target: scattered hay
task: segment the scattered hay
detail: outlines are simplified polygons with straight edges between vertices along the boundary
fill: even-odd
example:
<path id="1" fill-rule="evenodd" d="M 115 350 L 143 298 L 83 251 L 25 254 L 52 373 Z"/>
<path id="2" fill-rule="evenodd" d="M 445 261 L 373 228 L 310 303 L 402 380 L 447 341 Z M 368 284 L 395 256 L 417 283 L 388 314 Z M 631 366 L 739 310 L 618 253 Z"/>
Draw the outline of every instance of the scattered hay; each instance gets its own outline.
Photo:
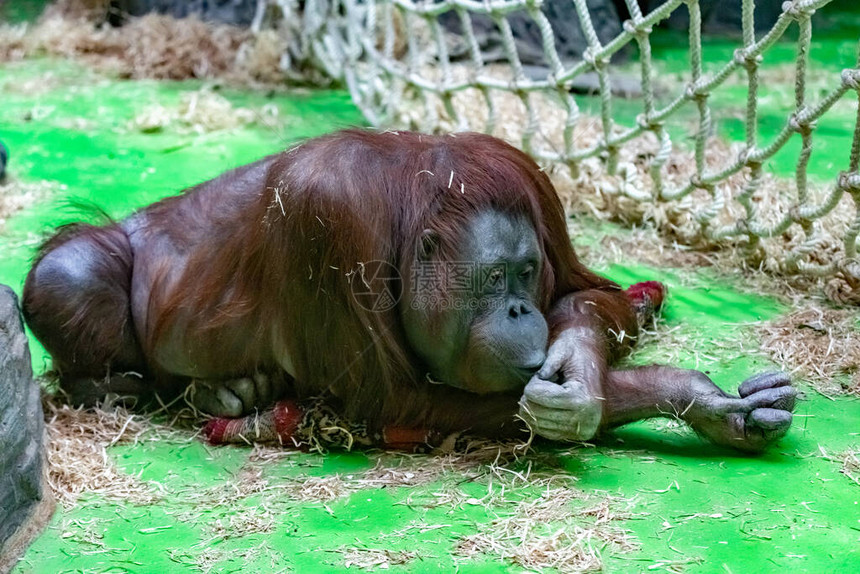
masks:
<path id="1" fill-rule="evenodd" d="M 853 447 L 843 452 L 833 455 L 830 454 L 823 446 L 819 445 L 819 450 L 821 458 L 841 465 L 838 471 L 860 487 L 860 447 Z"/>
<path id="2" fill-rule="evenodd" d="M 533 467 L 554 456 L 535 453 L 527 459 L 516 459 L 511 453 L 520 453 L 505 442 L 492 446 L 487 441 L 470 453 L 431 456 L 381 452 L 372 453 L 376 463 L 369 471 L 348 475 L 279 477 L 271 482 L 263 477 L 263 470 L 284 459 L 258 447 L 256 459 L 243 469 L 234 484 L 197 493 L 190 491 L 185 499 L 191 508 L 231 507 L 237 499 L 256 492 L 262 496 L 248 511 L 233 512 L 212 524 L 213 537 L 224 538 L 271 531 L 273 520 L 292 502 L 321 504 L 330 512 L 329 503 L 369 489 L 406 487 L 410 489 L 408 498 L 400 503 L 412 507 L 450 507 L 453 513 L 467 506 L 483 506 L 489 514 L 500 516 L 474 535 L 462 538 L 457 544 L 456 553 L 463 561 L 477 554 L 488 554 L 530 569 L 554 568 L 564 572 L 592 571 L 601 567 L 600 552 L 606 545 L 619 552 L 635 549 L 635 544 L 629 533 L 615 525 L 616 521 L 630 516 L 621 506 L 619 498 L 584 493 L 571 487 L 576 478 L 559 474 L 554 463 L 533 471 Z M 418 523 L 398 532 L 381 534 L 373 540 L 378 546 L 351 546 L 325 551 L 343 554 L 343 566 L 371 570 L 406 564 L 420 558 L 416 553 L 388 549 L 385 544 L 390 539 L 447 528 L 451 525 Z M 479 499 L 462 488 L 465 483 L 487 485 L 488 493 Z M 200 519 L 190 513 L 185 519 Z"/>
<path id="3" fill-rule="evenodd" d="M 341 475 L 336 474 L 331 476 L 317 477 L 305 476 L 297 478 L 290 483 L 290 487 L 285 490 L 292 499 L 303 502 L 319 502 L 324 503 L 339 499 L 349 495 L 359 489 L 357 484 L 344 479 Z"/>
<path id="4" fill-rule="evenodd" d="M 34 183 L 26 183 L 7 177 L 6 183 L 0 184 L 0 233 L 4 230 L 8 219 L 19 212 L 34 204 L 41 199 L 53 196 L 59 191 L 67 189 L 66 185 L 55 182 L 45 181 Z"/>
<path id="5" fill-rule="evenodd" d="M 191 483 L 169 493 L 180 505 L 173 517 L 183 522 L 206 522 L 210 537 L 194 547 L 176 550 L 170 557 L 179 563 L 192 564 L 204 571 L 214 571 L 225 561 L 248 561 L 266 554 L 213 549 L 213 542 L 275 532 L 284 515 L 297 504 L 318 503 L 330 511 L 327 504 L 365 490 L 388 488 L 409 488 L 409 495 L 401 504 L 428 507 L 448 506 L 452 514 L 467 506 L 479 506 L 496 519 L 477 527 L 478 533 L 457 540 L 455 554 L 464 561 L 477 554 L 490 555 L 528 569 L 554 568 L 563 572 L 590 571 L 601 568 L 600 552 L 607 547 L 623 553 L 636 547 L 631 535 L 614 523 L 630 516 L 618 498 L 575 490 L 575 477 L 559 472 L 555 454 L 533 452 L 524 460 L 522 443 L 499 443 L 479 441 L 471 443 L 467 451 L 433 456 L 383 452 L 371 453 L 377 464 L 365 472 L 346 475 L 310 476 L 266 476 L 273 466 L 283 464 L 285 450 L 256 447 L 249 462 L 230 480 L 203 490 Z M 75 409 L 46 400 L 49 440 L 49 482 L 56 496 L 68 509 L 86 492 L 136 504 L 157 504 L 162 491 L 171 487 L 146 483 L 115 468 L 105 449 L 118 443 L 136 444 L 146 440 L 176 440 L 170 431 L 146 418 L 109 404 L 94 410 Z M 417 552 L 389 549 L 386 543 L 393 535 L 401 538 L 411 532 L 423 533 L 448 528 L 451 524 L 413 524 L 400 533 L 380 533 L 369 547 L 362 544 L 327 551 L 341 554 L 343 567 L 373 570 L 408 564 L 420 558 Z M 98 550 L 103 546 L 103 531 L 94 524 L 67 524 L 63 531 Z M 168 414 L 175 424 L 188 425 L 191 415 L 184 411 Z M 474 485 L 486 484 L 486 493 L 475 497 Z M 222 509 L 213 520 L 212 509 Z M 240 503 L 254 495 L 253 503 Z M 184 441 L 194 437 L 183 432 Z"/>
<path id="6" fill-rule="evenodd" d="M 250 465 L 243 468 L 238 474 L 235 479 L 221 488 L 223 497 L 216 499 L 211 498 L 203 494 L 207 504 L 214 506 L 226 506 L 233 502 L 244 499 L 250 496 L 260 494 L 272 489 L 269 480 L 263 476 L 263 469 L 257 466 Z"/>
<path id="7" fill-rule="evenodd" d="M 247 461 L 252 464 L 261 465 L 282 461 L 287 458 L 292 457 L 298 454 L 302 454 L 300 450 L 296 449 L 285 448 L 280 445 L 265 443 L 253 443 L 251 453 Z"/>
<path id="8" fill-rule="evenodd" d="M 106 530 L 104 521 L 94 518 L 78 518 L 74 519 L 65 519 L 60 522 L 60 538 L 63 540 L 69 540 L 86 548 L 92 549 L 89 552 L 98 553 L 104 552 L 108 550 L 104 540 L 104 534 Z"/>
<path id="9" fill-rule="evenodd" d="M 282 566 L 287 559 L 283 554 L 273 549 L 267 541 L 254 546 L 232 549 L 227 549 L 212 544 L 213 540 L 205 540 L 192 546 L 173 549 L 169 552 L 169 558 L 174 562 L 191 570 L 207 574 L 211 572 L 224 572 L 226 563 L 230 563 L 231 568 L 226 571 L 246 571 L 248 563 L 267 561 L 267 571 L 279 573 L 289 571 Z"/>
<path id="10" fill-rule="evenodd" d="M 553 454 L 532 452 L 527 459 L 500 458 L 498 447 L 494 458 L 472 458 L 468 455 L 450 455 L 434 459 L 423 457 L 422 464 L 442 466 L 435 477 L 430 469 L 423 477 L 431 488 L 411 491 L 401 504 L 414 508 L 450 508 L 449 514 L 457 515 L 466 507 L 483 507 L 488 515 L 498 517 L 488 523 L 477 524 L 478 533 L 458 539 L 454 552 L 464 563 L 479 554 L 489 555 L 530 570 L 555 569 L 562 572 L 579 572 L 599 570 L 602 564 L 599 551 L 608 545 L 613 551 L 624 552 L 635 549 L 636 545 L 631 534 L 613 523 L 630 517 L 620 498 L 582 492 L 574 487 L 575 477 L 558 471 Z M 418 523 L 390 535 L 400 537 L 414 533 L 447 528 L 451 525 Z M 463 489 L 466 484 L 486 484 L 488 492 L 479 498 L 475 498 L 474 489 Z M 416 461 L 408 460 L 407 468 L 416 468 Z M 382 460 L 370 474 L 385 467 Z M 413 486 L 416 476 L 408 479 L 408 486 Z M 623 501 L 629 506 L 633 501 Z"/>
<path id="11" fill-rule="evenodd" d="M 694 274 L 708 267 L 710 277 L 718 277 L 730 283 L 733 291 L 759 296 L 763 294 L 781 301 L 787 306 L 795 308 L 809 304 L 810 292 L 821 286 L 820 280 L 809 276 L 787 276 L 768 273 L 759 268 L 754 269 L 738 262 L 735 252 L 731 249 L 717 250 L 699 250 L 672 240 L 662 235 L 652 226 L 647 225 L 624 228 L 614 225 L 609 229 L 603 229 L 604 223 L 590 215 L 568 219 L 568 229 L 581 260 L 588 267 L 598 271 L 607 269 L 612 265 L 629 265 L 632 261 L 651 266 L 657 269 L 685 269 L 694 273 L 680 275 L 680 280 L 688 280 L 692 286 L 701 285 L 701 279 Z M 701 345 L 703 340 L 700 333 L 696 333 L 691 342 Z M 656 271 L 649 279 L 662 280 L 660 272 Z M 728 343 L 732 341 L 710 341 L 709 345 Z M 651 330 L 662 331 L 658 323 Z"/>
<path id="12" fill-rule="evenodd" d="M 203 22 L 195 17 L 180 19 L 154 14 L 132 19 L 119 29 L 105 24 L 97 24 L 87 18 L 52 10 L 45 13 L 36 25 L 0 26 L 0 61 L 14 61 L 32 57 L 49 56 L 80 59 L 98 68 L 105 69 L 122 77 L 137 79 L 148 78 L 176 80 L 193 78 L 206 79 L 216 78 L 244 85 L 277 85 L 296 77 L 297 71 L 291 70 L 288 77 L 280 63 L 281 54 L 286 52 L 290 38 L 281 30 L 268 30 L 256 35 L 244 28 Z"/>
<path id="13" fill-rule="evenodd" d="M 303 475 L 291 479 L 283 489 L 291 499 L 303 502 L 326 503 L 346 497 L 360 490 L 382 488 L 412 487 L 425 485 L 440 481 L 452 480 L 457 483 L 462 482 L 466 475 L 470 480 L 485 476 L 489 476 L 524 452 L 522 443 L 514 442 L 476 441 L 468 452 L 429 455 L 415 455 L 384 451 L 375 453 L 376 463 L 372 469 L 361 473 L 318 477 Z M 443 504 L 438 502 L 432 506 Z"/>
<path id="14" fill-rule="evenodd" d="M 190 484 L 171 493 L 188 508 L 175 515 L 180 522 L 197 522 L 214 509 L 229 509 L 229 515 L 225 524 L 218 519 L 212 527 L 215 537 L 228 537 L 229 531 L 228 525 L 236 526 L 239 531 L 246 529 L 250 532 L 257 528 L 266 528 L 265 522 L 256 521 L 251 513 L 247 516 L 252 507 L 257 514 L 271 516 L 275 515 L 273 508 L 285 489 L 282 485 L 272 485 L 268 479 L 263 477 L 263 469 L 256 465 L 246 465 L 233 479 L 218 482 L 212 486 L 202 489 L 196 484 Z M 250 508 L 238 504 L 252 496 L 260 497 Z"/>
<path id="15" fill-rule="evenodd" d="M 408 456 L 396 457 L 381 455 L 373 468 L 357 477 L 356 482 L 366 488 L 410 487 L 427 484 L 440 479 L 446 472 L 450 472 L 450 464 L 445 457 L 441 457 L 437 464 L 430 461 L 428 456 Z"/>
<path id="16" fill-rule="evenodd" d="M 234 108 L 230 101 L 209 89 L 204 89 L 183 93 L 179 105 L 175 107 L 168 107 L 156 104 L 146 108 L 130 122 L 131 129 L 147 133 L 158 132 L 171 127 L 182 133 L 194 133 L 201 134 L 222 130 L 233 129 L 253 123 L 264 116 L 274 119 L 278 112 L 276 106 L 267 106 L 259 113 L 247 108 Z"/>
<path id="17" fill-rule="evenodd" d="M 845 475 L 856 484 L 860 486 L 860 448 L 846 451 L 837 456 L 842 461 L 842 466 L 840 472 Z"/>
<path id="18" fill-rule="evenodd" d="M 239 538 L 251 534 L 271 533 L 275 527 L 275 517 L 271 511 L 256 506 L 251 508 L 245 508 L 238 512 L 233 512 L 227 517 L 216 519 L 210 528 L 212 536 L 222 539 Z"/>
<path id="19" fill-rule="evenodd" d="M 605 268 L 612 264 L 628 263 L 632 260 L 647 265 L 660 268 L 668 267 L 675 268 L 697 268 L 717 266 L 720 262 L 718 255 L 697 250 L 676 241 L 672 242 L 659 235 L 653 227 L 634 226 L 617 232 L 601 236 L 598 245 L 578 248 L 578 254 L 588 266 Z M 575 219 L 569 219 L 568 224 L 569 233 L 575 240 L 581 232 Z"/>
<path id="20" fill-rule="evenodd" d="M 807 307 L 759 327 L 758 332 L 761 339 L 761 348 L 777 363 L 793 374 L 797 374 L 810 382 L 814 389 L 824 395 L 849 394 L 860 396 L 860 332 L 857 313 L 851 309 L 836 309 L 821 307 Z M 849 382 L 841 382 L 841 376 L 847 376 Z"/>
<path id="21" fill-rule="evenodd" d="M 404 565 L 409 563 L 418 557 L 418 553 L 409 551 L 395 551 L 384 549 L 353 547 L 339 549 L 335 551 L 344 554 L 344 567 L 348 569 L 354 565 L 359 569 L 372 571 L 377 568 L 382 569 L 388 569 L 393 565 Z"/>
<path id="22" fill-rule="evenodd" d="M 415 486 L 430 483 L 440 478 L 446 471 L 442 466 L 435 464 L 433 456 L 414 457 L 398 461 L 396 466 L 390 466 L 398 455 L 389 455 L 382 453 L 374 468 L 364 473 L 352 475 L 342 475 L 338 474 L 320 477 L 303 475 L 291 479 L 283 488 L 284 492 L 293 500 L 304 502 L 326 503 L 349 496 L 360 490 L 375 488 L 390 488 Z"/>
<path id="23" fill-rule="evenodd" d="M 158 78 L 165 79 L 210 78 L 225 75 L 235 67 L 236 55 L 241 45 L 250 38 L 248 32 L 234 27 L 204 23 L 194 17 L 181 20 L 157 15 L 146 15 L 115 31 L 127 39 L 117 56 L 124 65 L 122 75 L 133 78 Z"/>
<path id="24" fill-rule="evenodd" d="M 260 83 L 266 85 L 280 85 L 287 81 L 308 82 L 314 84 L 325 84 L 321 74 L 314 74 L 309 71 L 303 73 L 298 69 L 289 68 L 284 60 L 284 56 L 287 52 L 289 42 L 282 31 L 269 29 L 259 31 L 241 45 L 237 51 L 235 69 L 232 75 L 236 81 L 243 83 Z"/>
<path id="25" fill-rule="evenodd" d="M 102 408 L 86 410 L 47 400 L 42 402 L 46 418 L 48 442 L 47 446 L 48 482 L 57 500 L 66 508 L 74 507 L 79 497 L 84 494 L 98 494 L 111 499 L 143 505 L 151 504 L 159 500 L 160 496 L 154 484 L 141 481 L 136 477 L 122 472 L 108 456 L 106 449 L 116 444 L 138 443 L 157 428 L 151 421 L 117 406 L 106 405 Z"/>
<path id="26" fill-rule="evenodd" d="M 629 532 L 610 523 L 627 516 L 614 510 L 617 501 L 607 497 L 591 507 L 582 508 L 581 504 L 586 495 L 573 489 L 560 487 L 552 488 L 548 486 L 539 499 L 518 503 L 512 514 L 498 518 L 487 524 L 478 526 L 479 533 L 460 538 L 454 555 L 470 560 L 479 554 L 491 554 L 526 569 L 540 571 L 552 569 L 562 572 L 591 572 L 602 570 L 600 548 L 609 545 L 620 551 L 631 551 L 637 547 Z"/>
<path id="27" fill-rule="evenodd" d="M 748 174 L 742 171 L 730 176 L 715 188 L 716 200 L 703 190 L 698 190 L 679 201 L 638 200 L 624 194 L 640 192 L 650 186 L 647 162 L 656 152 L 656 141 L 649 133 L 630 143 L 621 153 L 619 175 L 609 176 L 598 158 L 584 160 L 576 177 L 566 167 L 554 167 L 550 173 L 568 211 L 572 213 L 584 213 L 646 230 L 639 235 L 643 242 L 628 241 L 621 247 L 654 264 L 668 263 L 672 266 L 716 266 L 725 271 L 743 272 L 746 277 L 764 275 L 804 290 L 818 287 L 838 302 L 852 302 L 853 289 L 846 287 L 846 280 L 837 277 L 831 287 L 822 280 L 799 274 L 799 263 L 795 253 L 809 240 L 800 225 L 793 225 L 778 237 L 763 239 L 753 246 L 742 235 L 714 241 L 708 236 L 711 231 L 730 227 L 747 217 L 745 209 L 736 199 L 748 183 Z M 812 265 L 827 265 L 844 253 L 842 238 L 852 222 L 854 209 L 852 200 L 846 194 L 833 211 L 812 223 L 817 246 L 806 255 L 805 262 Z M 759 190 L 751 198 L 756 222 L 769 227 L 781 220 L 787 208 L 794 203 L 790 182 L 764 173 Z M 695 161 L 692 151 L 676 150 L 663 168 L 663 180 L 669 188 L 683 186 L 694 174 Z M 707 144 L 706 163 L 708 171 L 717 171 L 741 152 L 741 144 L 729 144 L 712 138 Z M 594 138 L 600 133 L 593 120 L 583 120 L 586 140 Z M 821 204 L 826 190 L 821 186 L 810 189 L 811 202 Z M 698 219 L 717 204 L 721 204 L 711 222 L 704 226 Z M 648 241 L 648 230 L 654 230 L 661 241 Z"/>

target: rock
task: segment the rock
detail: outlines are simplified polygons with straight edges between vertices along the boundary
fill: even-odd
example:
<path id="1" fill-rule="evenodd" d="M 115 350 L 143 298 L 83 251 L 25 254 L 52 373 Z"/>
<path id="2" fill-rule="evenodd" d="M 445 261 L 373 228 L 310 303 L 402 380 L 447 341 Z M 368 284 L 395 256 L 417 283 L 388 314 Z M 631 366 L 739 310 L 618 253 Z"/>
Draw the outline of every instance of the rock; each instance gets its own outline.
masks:
<path id="1" fill-rule="evenodd" d="M 611 92 L 617 96 L 625 98 L 636 98 L 642 96 L 641 82 L 638 77 L 627 74 L 610 72 L 609 76 Z M 570 92 L 589 95 L 599 94 L 600 87 L 598 74 L 594 72 L 585 72 L 573 78 L 570 84 Z M 534 80 L 547 80 L 548 69 L 540 66 L 523 66 L 525 77 Z"/>
<path id="2" fill-rule="evenodd" d="M 545 0 L 541 9 L 549 21 L 554 33 L 557 53 L 563 62 L 581 59 L 582 54 L 588 45 L 573 3 L 569 0 Z M 524 11 L 517 11 L 507 16 L 513 35 L 518 54 L 523 64 L 546 67 L 548 63 L 544 55 L 542 38 L 537 23 Z M 503 47 L 501 33 L 493 21 L 485 15 L 471 14 L 473 29 L 485 62 L 506 61 L 507 57 Z M 621 33 L 621 23 L 612 0 L 587 0 L 587 4 L 598 39 L 604 44 Z M 459 18 L 452 10 L 440 16 L 440 23 L 459 40 L 452 47 L 452 58 L 469 58 L 468 47 L 462 35 L 462 26 Z"/>
<path id="3" fill-rule="evenodd" d="M 196 16 L 205 21 L 217 22 L 239 26 L 250 26 L 257 8 L 257 0 L 110 0 L 112 12 L 124 16 L 142 16 L 149 13 L 157 13 L 180 18 L 191 16 Z M 111 24 L 121 24 L 122 17 L 117 23 L 112 19 Z"/>
<path id="4" fill-rule="evenodd" d="M 581 58 L 588 45 L 573 3 L 569 0 L 545 0 L 541 9 L 549 21 L 554 33 L 556 50 L 563 64 L 567 66 Z M 545 78 L 549 70 L 547 61 L 544 54 L 542 37 L 536 22 L 524 11 L 511 13 L 507 18 L 510 24 L 518 54 L 529 78 Z M 488 16 L 472 14 L 471 19 L 473 29 L 485 63 L 508 61 L 499 29 Z M 586 0 L 594 28 L 599 40 L 604 45 L 621 33 L 621 21 L 612 0 Z M 459 17 L 453 12 L 448 12 L 440 16 L 439 21 L 449 33 L 451 59 L 469 59 L 470 55 L 466 39 L 462 35 L 462 27 Z M 589 86 L 574 86 L 574 91 L 588 91 L 590 83 L 585 81 Z M 624 87 L 624 92 L 637 92 L 638 88 Z M 624 58 L 627 52 L 623 50 L 613 58 Z"/>
<path id="5" fill-rule="evenodd" d="M 0 572 L 12 566 L 14 557 L 25 547 L 31 536 L 39 531 L 39 527 L 34 528 L 34 519 L 43 522 L 50 514 L 43 503 L 50 501 L 50 496 L 43 488 L 44 455 L 43 448 L 44 424 L 39 387 L 33 379 L 30 355 L 16 297 L 13 291 L 5 285 L 0 285 Z"/>
<path id="6" fill-rule="evenodd" d="M 702 19 L 702 31 L 707 34 L 739 35 L 742 31 L 742 2 L 738 0 L 730 2 L 715 0 L 700 0 Z M 784 0 L 757 0 L 755 4 L 754 19 L 754 26 L 757 32 L 767 31 L 772 27 L 782 12 L 782 5 Z M 663 24 L 673 29 L 682 30 L 688 29 L 689 23 L 689 12 L 686 5 L 682 3 Z M 645 15 L 662 5 L 665 0 L 639 0 L 640 7 Z"/>

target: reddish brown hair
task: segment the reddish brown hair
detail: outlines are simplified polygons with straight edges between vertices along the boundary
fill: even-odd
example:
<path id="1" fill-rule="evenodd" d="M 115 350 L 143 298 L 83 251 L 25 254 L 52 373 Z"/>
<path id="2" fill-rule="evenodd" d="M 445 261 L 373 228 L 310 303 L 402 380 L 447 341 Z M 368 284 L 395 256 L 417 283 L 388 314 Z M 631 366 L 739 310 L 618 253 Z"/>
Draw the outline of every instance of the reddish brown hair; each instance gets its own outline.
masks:
<path id="1" fill-rule="evenodd" d="M 405 132 L 377 133 L 351 130 L 312 140 L 291 150 L 261 161 L 257 166 L 265 171 L 265 188 L 241 206 L 224 206 L 225 215 L 236 219 L 235 229 L 225 225 L 211 247 L 195 251 L 177 284 L 195 287 L 176 291 L 154 314 L 158 318 L 148 343 L 151 349 L 170 330 L 165 318 L 179 311 L 192 314 L 194 330 L 202 335 L 242 327 L 250 348 L 272 347 L 272 340 L 284 341 L 295 368 L 299 397 L 328 392 L 344 400 L 348 415 L 374 419 L 415 421 L 415 409 L 399 402 L 398 386 L 420 384 L 419 362 L 407 346 L 397 308 L 369 312 L 352 297 L 351 282 L 362 280 L 362 264 L 385 260 L 402 271 L 411 262 L 423 230 L 430 229 L 439 234 L 441 258 L 454 258 L 462 230 L 474 215 L 489 208 L 529 218 L 538 235 L 544 259 L 540 305 L 545 313 L 561 295 L 585 289 L 617 289 L 614 284 L 593 274 L 578 262 L 569 240 L 562 206 L 549 179 L 527 155 L 497 139 L 477 133 L 431 136 Z M 249 355 L 236 360 L 263 368 L 272 367 L 278 357 Z"/>

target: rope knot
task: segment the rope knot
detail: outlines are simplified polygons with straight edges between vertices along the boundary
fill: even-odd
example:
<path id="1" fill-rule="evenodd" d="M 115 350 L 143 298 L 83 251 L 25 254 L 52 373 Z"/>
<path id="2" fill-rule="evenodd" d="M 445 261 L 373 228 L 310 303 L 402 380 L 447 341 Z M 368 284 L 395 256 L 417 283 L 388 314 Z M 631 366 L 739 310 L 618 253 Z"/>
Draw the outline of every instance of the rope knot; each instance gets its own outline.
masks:
<path id="1" fill-rule="evenodd" d="M 739 48 L 734 51 L 733 60 L 739 65 L 744 67 L 748 70 L 756 67 L 762 60 L 762 55 L 747 54 L 745 49 Z"/>
<path id="2" fill-rule="evenodd" d="M 796 112 L 790 116 L 789 123 L 792 130 L 803 135 L 807 135 L 815 129 L 817 122 L 808 119 L 802 118 L 800 116 L 802 112 Z"/>
<path id="3" fill-rule="evenodd" d="M 582 59 L 596 69 L 603 67 L 608 63 L 608 59 L 605 57 L 596 57 L 594 49 L 591 46 L 584 51 L 582 55 Z"/>
<path id="4" fill-rule="evenodd" d="M 743 149 L 739 152 L 738 157 L 739 161 L 748 166 L 753 168 L 762 166 L 762 161 L 753 157 L 758 150 L 754 147 L 748 147 Z"/>
<path id="5" fill-rule="evenodd" d="M 853 90 L 860 91 L 860 69 L 846 69 L 842 71 L 841 76 L 842 84 L 843 86 Z"/>
<path id="6" fill-rule="evenodd" d="M 639 38 L 647 36 L 652 32 L 652 28 L 647 26 L 640 27 L 632 20 L 625 20 L 622 25 L 624 31 L 635 37 Z"/>
<path id="7" fill-rule="evenodd" d="M 782 3 L 782 11 L 792 17 L 793 19 L 798 20 L 811 17 L 815 10 L 804 5 L 802 0 L 796 0 L 792 1 L 790 0 Z"/>
<path id="8" fill-rule="evenodd" d="M 636 117 L 636 122 L 639 127 L 653 131 L 657 130 L 663 126 L 663 122 L 649 118 L 644 114 L 638 114 Z"/>
<path id="9" fill-rule="evenodd" d="M 714 184 L 706 183 L 702 180 L 698 174 L 691 176 L 690 182 L 693 186 L 697 188 L 702 189 L 709 191 L 714 188 Z"/>
<path id="10" fill-rule="evenodd" d="M 856 172 L 843 171 L 839 173 L 838 181 L 838 185 L 840 188 L 853 195 L 860 194 L 860 173 Z"/>
<path id="11" fill-rule="evenodd" d="M 801 212 L 801 205 L 797 204 L 794 204 L 787 209 L 787 213 L 791 220 L 798 223 L 806 220 L 803 216 Z"/>
<path id="12" fill-rule="evenodd" d="M 708 91 L 695 83 L 690 83 L 687 87 L 685 91 L 685 96 L 689 99 L 698 101 L 706 99 L 709 95 Z"/>

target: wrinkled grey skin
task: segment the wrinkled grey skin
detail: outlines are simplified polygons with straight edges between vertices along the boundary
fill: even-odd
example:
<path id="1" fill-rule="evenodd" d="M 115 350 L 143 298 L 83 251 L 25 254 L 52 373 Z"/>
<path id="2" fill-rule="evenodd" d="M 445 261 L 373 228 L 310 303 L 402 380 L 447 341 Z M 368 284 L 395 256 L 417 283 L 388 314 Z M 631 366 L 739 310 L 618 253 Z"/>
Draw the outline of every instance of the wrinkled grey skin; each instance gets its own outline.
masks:
<path id="1" fill-rule="evenodd" d="M 433 264 L 438 240 L 432 232 L 425 232 L 417 268 L 413 268 L 401 306 L 401 317 L 409 344 L 426 366 L 431 379 L 459 388 L 479 393 L 501 392 L 521 389 L 544 362 L 548 333 L 547 324 L 538 307 L 539 283 L 542 261 L 536 233 L 530 223 L 523 218 L 490 211 L 480 214 L 470 222 L 457 249 L 460 261 L 453 266 L 467 278 L 468 287 L 460 284 L 455 276 L 447 276 L 451 283 L 447 293 L 423 286 L 420 277 L 422 263 Z"/>

